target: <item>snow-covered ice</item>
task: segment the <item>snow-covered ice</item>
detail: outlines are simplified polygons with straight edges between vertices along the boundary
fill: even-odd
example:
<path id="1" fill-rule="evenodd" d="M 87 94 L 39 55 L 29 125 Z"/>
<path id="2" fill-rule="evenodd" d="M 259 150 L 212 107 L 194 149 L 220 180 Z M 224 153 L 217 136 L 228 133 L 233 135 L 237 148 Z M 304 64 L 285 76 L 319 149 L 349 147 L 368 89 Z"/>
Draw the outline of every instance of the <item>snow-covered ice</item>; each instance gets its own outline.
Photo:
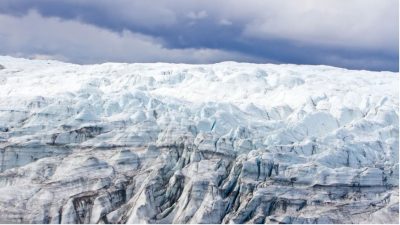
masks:
<path id="1" fill-rule="evenodd" d="M 78 65 L 46 60 L 31 60 L 0 56 L 0 223 L 279 223 L 397 223 L 399 218 L 399 122 L 398 73 L 349 70 L 326 66 L 256 64 L 228 62 L 206 65 L 168 64 L 164 63 L 142 64 L 107 63 L 96 65 Z"/>

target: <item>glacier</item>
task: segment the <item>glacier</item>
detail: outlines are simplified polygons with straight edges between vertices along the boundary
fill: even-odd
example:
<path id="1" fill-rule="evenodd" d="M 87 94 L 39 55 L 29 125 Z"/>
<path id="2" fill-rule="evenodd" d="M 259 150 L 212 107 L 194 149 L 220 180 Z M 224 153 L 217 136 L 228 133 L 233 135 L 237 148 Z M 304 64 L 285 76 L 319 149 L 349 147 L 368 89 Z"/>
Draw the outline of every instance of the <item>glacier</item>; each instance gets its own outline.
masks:
<path id="1" fill-rule="evenodd" d="M 92 65 L 79 65 L 49 60 L 30 60 L 0 55 L 0 223 L 398 223 L 399 217 L 399 78 L 398 73 L 350 70 L 328 66 L 257 64 L 227 62 L 205 65 L 154 63 L 145 64 L 107 63 Z"/>

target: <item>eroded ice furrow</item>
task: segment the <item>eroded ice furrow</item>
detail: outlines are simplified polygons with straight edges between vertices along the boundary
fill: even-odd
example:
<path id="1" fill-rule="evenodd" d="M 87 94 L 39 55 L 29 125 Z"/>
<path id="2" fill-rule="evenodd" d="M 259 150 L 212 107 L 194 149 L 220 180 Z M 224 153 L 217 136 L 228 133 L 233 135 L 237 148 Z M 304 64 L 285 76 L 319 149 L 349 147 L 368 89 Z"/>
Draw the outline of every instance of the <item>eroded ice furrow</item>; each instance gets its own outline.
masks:
<path id="1" fill-rule="evenodd" d="M 399 217 L 398 199 L 399 165 L 398 74 L 389 72 L 354 71 L 325 66 L 265 65 L 228 62 L 210 65 L 158 64 L 108 64 L 82 66 L 52 61 L 26 60 L 2 56 L 0 63 L 0 222 L 49 223 L 325 223 L 395 223 Z"/>

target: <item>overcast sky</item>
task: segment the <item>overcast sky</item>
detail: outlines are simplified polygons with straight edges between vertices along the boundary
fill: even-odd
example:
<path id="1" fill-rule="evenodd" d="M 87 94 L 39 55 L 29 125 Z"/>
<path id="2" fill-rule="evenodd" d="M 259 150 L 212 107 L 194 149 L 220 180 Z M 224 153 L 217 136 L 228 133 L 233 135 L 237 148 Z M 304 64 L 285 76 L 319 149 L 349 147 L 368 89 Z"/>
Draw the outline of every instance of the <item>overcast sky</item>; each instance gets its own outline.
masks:
<path id="1" fill-rule="evenodd" d="M 122 62 L 161 62 L 210 63 L 224 61 L 267 63 L 323 64 L 355 69 L 382 70 L 399 71 L 399 0 L 245 0 L 152 0 L 21 0 L 0 0 L 0 54 L 33 58 L 48 58 L 77 63 L 98 63 L 107 61 Z"/>

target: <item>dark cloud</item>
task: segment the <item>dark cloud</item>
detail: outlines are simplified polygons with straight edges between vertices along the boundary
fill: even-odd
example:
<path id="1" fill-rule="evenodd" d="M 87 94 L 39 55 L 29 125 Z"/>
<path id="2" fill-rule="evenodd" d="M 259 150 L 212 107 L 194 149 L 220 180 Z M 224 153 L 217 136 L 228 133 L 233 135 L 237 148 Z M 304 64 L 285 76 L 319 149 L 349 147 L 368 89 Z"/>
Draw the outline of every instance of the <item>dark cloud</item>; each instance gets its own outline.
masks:
<path id="1" fill-rule="evenodd" d="M 140 61 L 192 62 L 196 63 L 229 60 L 260 62 L 274 62 L 308 64 L 326 64 L 358 69 L 383 70 L 398 71 L 399 26 L 398 21 L 398 0 L 365 0 L 333 1 L 306 0 L 301 3 L 287 0 L 275 1 L 266 0 L 230 1 L 207 0 L 199 1 L 173 0 L 151 1 L 118 0 L 114 1 L 98 0 L 94 1 L 72 0 L 1 0 L 0 5 L 0 12 L 5 18 L 23 21 L 29 16 L 37 16 L 36 24 L 30 23 L 33 27 L 42 27 L 44 32 L 48 33 L 57 30 L 60 34 L 43 37 L 34 30 L 25 31 L 24 35 L 42 38 L 43 42 L 57 40 L 53 47 L 39 44 L 40 40 L 33 41 L 25 39 L 7 40 L 16 29 L 3 29 L 0 21 L 0 39 L 4 43 L 0 49 L 1 54 L 44 55 L 59 55 L 71 61 L 84 63 L 110 60 L 131 62 Z M 108 34 L 100 37 L 93 33 L 89 42 L 79 35 L 80 41 L 62 37 L 67 22 L 73 22 L 76 29 L 84 27 Z M 135 48 L 141 49 L 141 53 L 123 45 L 139 37 L 153 47 L 140 47 L 140 42 L 136 43 Z M 102 44 L 120 50 L 111 52 L 97 50 Z M 54 20 L 59 17 L 58 24 L 59 28 L 48 28 L 48 20 Z M 85 52 L 73 45 L 88 45 Z M 77 33 L 72 27 L 68 32 Z M 42 47 L 31 47 L 35 43 Z M 203 52 L 201 58 L 198 52 Z"/>
<path id="2" fill-rule="evenodd" d="M 63 20 L 53 17 L 44 17 L 34 11 L 30 11 L 28 14 L 22 17 L 17 17 L 0 14 L 0 43 L 2 43 L 0 50 L 0 54 L 9 54 L 17 56 L 40 58 L 52 58 L 74 62 L 83 63 L 92 63 L 109 61 L 138 62 L 160 62 L 164 61 L 173 62 L 198 63 L 209 63 L 218 62 L 222 60 L 251 61 L 259 61 L 257 58 L 237 52 L 206 48 L 167 48 L 162 45 L 160 40 L 151 36 L 136 33 L 126 30 L 119 33 L 97 27 L 93 25 L 81 23 L 75 20 Z"/>

